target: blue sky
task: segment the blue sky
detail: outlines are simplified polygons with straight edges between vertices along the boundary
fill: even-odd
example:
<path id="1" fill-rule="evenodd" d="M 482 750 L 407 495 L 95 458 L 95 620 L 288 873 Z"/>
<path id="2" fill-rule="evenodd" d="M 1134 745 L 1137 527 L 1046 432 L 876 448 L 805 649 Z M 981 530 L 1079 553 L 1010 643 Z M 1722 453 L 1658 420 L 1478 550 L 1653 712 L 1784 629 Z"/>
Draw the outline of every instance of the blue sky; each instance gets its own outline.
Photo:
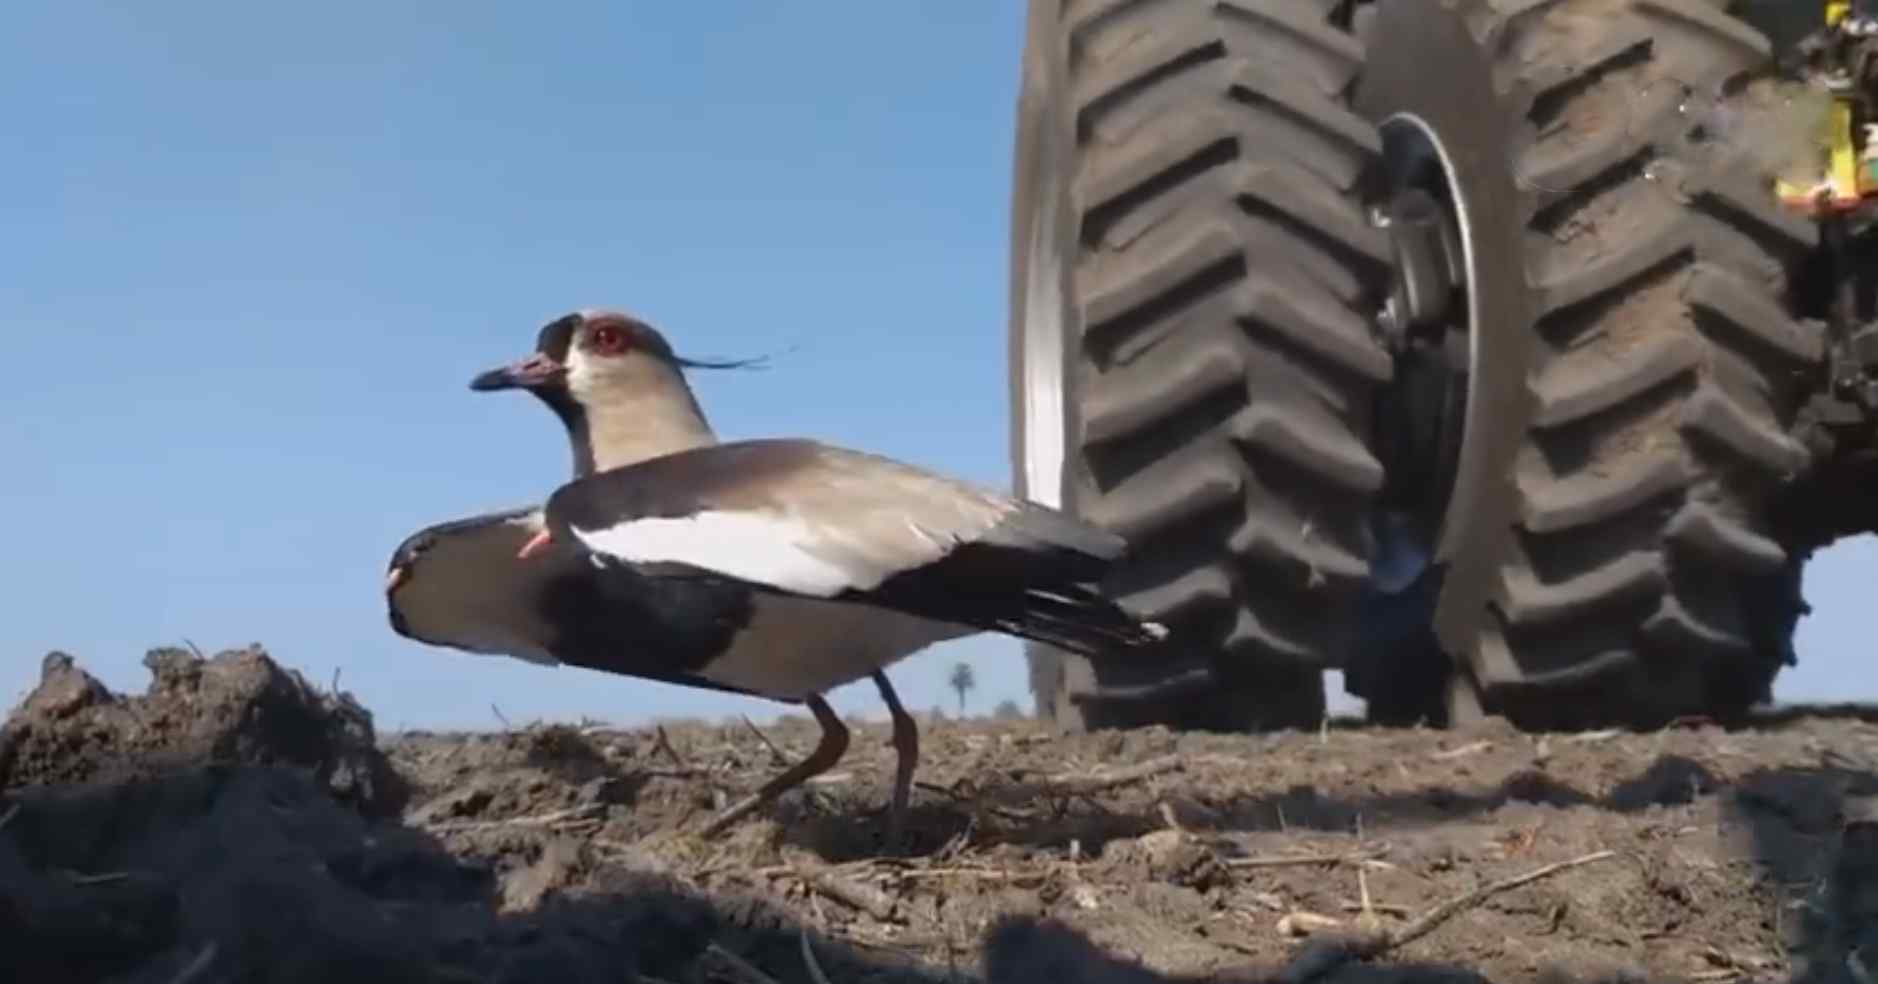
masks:
<path id="1" fill-rule="evenodd" d="M 389 632 L 379 589 L 388 552 L 410 530 L 441 519 L 537 500 L 566 474 L 567 456 L 553 418 L 524 395 L 469 393 L 471 374 L 525 352 L 539 323 L 579 306 L 630 308 L 659 324 L 682 350 L 711 357 L 781 353 L 768 371 L 701 375 L 698 393 L 723 436 L 798 433 L 893 455 L 1002 487 L 1008 486 L 1004 336 L 1009 169 L 1022 4 L 993 2 L 566 3 L 533 11 L 516 4 L 334 2 L 312 5 L 39 3 L 14 6 L 0 42 L 0 112 L 9 132 L 0 197 L 0 318 L 10 369 L 0 390 L 0 505 L 14 518 L 0 627 L 0 701 L 30 688 L 45 650 L 66 648 L 116 688 L 141 689 L 143 649 L 188 638 L 209 650 L 256 641 L 321 683 L 338 671 L 385 727 L 493 726 L 492 702 L 511 719 L 776 713 L 777 705 L 417 646 Z M 1874 697 L 1878 675 L 1859 672 L 1858 584 L 1870 585 L 1878 556 L 1868 541 L 1822 557 L 1808 583 L 1819 612 L 1801 628 L 1804 665 L 1780 686 L 1787 698 Z M 982 685 L 973 707 L 1026 696 L 1016 645 L 982 636 L 937 648 L 893 673 L 911 705 L 952 704 L 942 680 L 954 659 L 972 659 Z M 834 695 L 840 710 L 873 713 L 879 706 L 865 683 Z"/>

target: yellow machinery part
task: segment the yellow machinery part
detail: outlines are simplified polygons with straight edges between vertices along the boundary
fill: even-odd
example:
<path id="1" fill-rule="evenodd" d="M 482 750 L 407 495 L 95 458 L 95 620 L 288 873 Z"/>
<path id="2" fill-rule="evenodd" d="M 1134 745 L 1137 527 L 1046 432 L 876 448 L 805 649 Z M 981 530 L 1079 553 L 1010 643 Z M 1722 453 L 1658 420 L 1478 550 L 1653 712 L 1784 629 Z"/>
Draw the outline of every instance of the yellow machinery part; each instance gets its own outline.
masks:
<path id="1" fill-rule="evenodd" d="M 1835 199 L 1859 198 L 1858 156 L 1853 139 L 1853 126 L 1854 110 L 1851 100 L 1835 98 L 1831 110 L 1831 133 L 1829 179 Z"/>
<path id="2" fill-rule="evenodd" d="M 1784 179 L 1777 181 L 1776 193 L 1787 205 L 1812 211 L 1823 205 L 1827 209 L 1856 207 L 1864 197 L 1878 192 L 1873 170 L 1878 167 L 1878 161 L 1861 161 L 1853 138 L 1854 106 L 1849 98 L 1834 98 L 1828 112 L 1826 141 L 1827 167 L 1821 181 L 1810 186 L 1794 184 Z M 1824 191 L 1825 202 L 1819 202 Z"/>
<path id="3" fill-rule="evenodd" d="M 1862 160 L 1855 143 L 1853 131 L 1855 112 L 1852 99 L 1836 95 L 1829 111 L 1826 136 L 1827 168 L 1822 181 L 1810 187 L 1796 185 L 1783 179 L 1776 182 L 1776 194 L 1788 205 L 1807 210 L 1856 208 L 1865 197 L 1878 196 L 1878 156 L 1874 156 L 1874 148 L 1868 146 Z M 1852 0 L 1824 0 L 1825 21 L 1828 28 L 1836 27 L 1852 14 Z"/>

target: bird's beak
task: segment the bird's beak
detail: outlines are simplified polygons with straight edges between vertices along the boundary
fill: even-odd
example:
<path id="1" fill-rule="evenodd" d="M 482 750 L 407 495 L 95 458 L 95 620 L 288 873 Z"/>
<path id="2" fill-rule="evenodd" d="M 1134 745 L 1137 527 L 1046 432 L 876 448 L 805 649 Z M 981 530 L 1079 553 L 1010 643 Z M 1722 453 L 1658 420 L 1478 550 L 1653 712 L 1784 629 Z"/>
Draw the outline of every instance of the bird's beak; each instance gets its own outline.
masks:
<path id="1" fill-rule="evenodd" d="M 566 374 L 566 367 L 560 363 L 539 352 L 519 362 L 479 374 L 470 382 L 470 389 L 477 391 L 491 391 L 515 388 L 534 389 L 560 380 Z"/>
<path id="2" fill-rule="evenodd" d="M 524 544 L 517 554 L 517 559 L 524 559 L 548 545 L 552 538 L 551 530 L 543 529 Z"/>

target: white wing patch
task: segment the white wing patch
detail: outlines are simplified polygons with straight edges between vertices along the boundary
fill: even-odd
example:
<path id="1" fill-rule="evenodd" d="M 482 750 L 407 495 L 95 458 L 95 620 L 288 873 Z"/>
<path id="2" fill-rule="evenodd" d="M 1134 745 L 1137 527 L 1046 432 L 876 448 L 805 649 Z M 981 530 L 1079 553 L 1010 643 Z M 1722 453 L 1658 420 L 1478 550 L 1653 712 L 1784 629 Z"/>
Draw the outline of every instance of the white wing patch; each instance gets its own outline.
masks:
<path id="1" fill-rule="evenodd" d="M 807 596 L 829 598 L 847 590 L 873 589 L 889 576 L 940 559 L 957 541 L 954 537 L 938 536 L 915 527 L 917 550 L 909 551 L 907 542 L 871 542 L 857 533 L 812 525 L 798 515 L 709 510 L 688 517 L 639 519 L 596 530 L 573 529 L 576 536 L 591 550 L 633 563 L 678 562 Z"/>

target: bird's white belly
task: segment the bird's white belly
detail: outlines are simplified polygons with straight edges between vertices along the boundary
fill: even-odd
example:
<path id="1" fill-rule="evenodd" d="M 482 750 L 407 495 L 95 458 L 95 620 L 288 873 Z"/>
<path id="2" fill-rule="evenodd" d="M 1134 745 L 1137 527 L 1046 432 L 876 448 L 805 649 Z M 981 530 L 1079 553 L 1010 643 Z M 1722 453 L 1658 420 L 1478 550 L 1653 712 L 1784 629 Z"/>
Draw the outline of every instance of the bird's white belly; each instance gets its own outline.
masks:
<path id="1" fill-rule="evenodd" d="M 735 637 L 730 648 L 699 671 L 699 675 L 722 684 L 780 698 L 795 699 L 821 693 L 856 680 L 942 640 L 973 634 L 979 630 L 855 604 L 759 594 L 754 600 L 755 609 L 748 625 Z"/>

